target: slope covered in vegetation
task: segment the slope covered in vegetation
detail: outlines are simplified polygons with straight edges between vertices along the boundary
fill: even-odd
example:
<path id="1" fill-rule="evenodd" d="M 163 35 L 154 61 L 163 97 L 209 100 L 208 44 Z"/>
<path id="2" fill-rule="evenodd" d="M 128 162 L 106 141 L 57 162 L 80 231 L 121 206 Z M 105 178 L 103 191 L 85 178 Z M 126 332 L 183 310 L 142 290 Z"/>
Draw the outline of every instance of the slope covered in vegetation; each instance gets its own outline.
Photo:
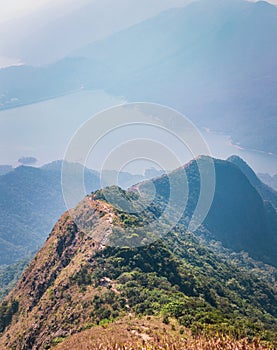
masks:
<path id="1" fill-rule="evenodd" d="M 198 230 L 198 235 L 204 235 L 209 240 L 220 241 L 223 246 L 237 252 L 246 251 L 252 258 L 277 267 L 277 253 L 276 249 L 277 243 L 277 213 L 274 207 L 277 201 L 277 196 L 276 192 L 260 182 L 253 171 L 238 157 L 231 158 L 227 161 L 205 157 L 200 157 L 167 175 L 162 176 L 150 181 L 143 182 L 133 187 L 133 190 L 147 196 L 154 184 L 156 191 L 155 205 L 160 208 L 164 208 L 169 203 L 172 184 L 182 193 L 182 184 L 185 175 L 188 186 L 188 198 L 184 213 L 180 221 L 187 226 L 193 215 L 199 200 L 202 189 L 205 185 L 202 181 L 199 169 L 208 169 L 214 166 L 215 172 L 215 193 L 209 211 L 203 223 Z M 176 207 L 183 207 L 183 196 L 176 196 Z M 211 173 L 204 176 L 211 176 Z"/>
<path id="2" fill-rule="evenodd" d="M 155 211 L 133 215 L 119 207 L 115 208 L 103 199 L 103 190 L 85 198 L 73 211 L 64 214 L 55 226 L 45 245 L 39 252 L 28 267 L 17 285 L 1 305 L 1 330 L 0 349 L 48 349 L 74 334 L 86 329 L 111 322 L 128 316 L 137 318 L 143 315 L 162 319 L 164 324 L 173 323 L 195 336 L 214 336 L 218 334 L 228 335 L 231 339 L 254 338 L 259 337 L 265 348 L 271 344 L 276 344 L 277 318 L 277 296 L 276 285 L 262 277 L 240 268 L 217 256 L 199 243 L 197 238 L 180 225 L 170 232 L 164 238 L 140 247 L 113 247 L 108 245 L 125 232 L 127 241 L 132 241 L 134 231 L 143 229 L 142 223 L 156 213 Z M 119 190 L 125 199 L 137 194 Z M 113 186 L 110 193 L 119 193 Z M 180 341 L 186 341 L 180 333 Z"/>

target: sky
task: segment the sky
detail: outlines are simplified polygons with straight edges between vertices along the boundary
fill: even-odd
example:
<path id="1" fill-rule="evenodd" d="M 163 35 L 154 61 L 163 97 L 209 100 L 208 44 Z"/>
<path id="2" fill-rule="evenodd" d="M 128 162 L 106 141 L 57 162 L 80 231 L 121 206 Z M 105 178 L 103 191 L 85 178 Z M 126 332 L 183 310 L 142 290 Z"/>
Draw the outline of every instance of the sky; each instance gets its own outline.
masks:
<path id="1" fill-rule="evenodd" d="M 83 4 L 90 3 L 94 3 L 98 4 L 101 3 L 101 0 L 41 0 L 0 0 L 1 7 L 0 16 L 0 23 L 17 18 L 23 17 L 27 15 L 27 16 L 35 12 L 46 8 L 53 7 L 57 7 L 66 6 L 67 9 L 81 6 Z M 189 0 L 178 0 L 173 2 L 173 6 L 177 3 L 187 3 Z"/>
<path id="2" fill-rule="evenodd" d="M 86 45 L 90 42 L 101 39 L 115 32 L 129 27 L 134 24 L 155 16 L 160 12 L 173 7 L 183 6 L 194 0 L 0 0 L 0 68 L 19 64 L 42 65 L 57 61 L 77 49 Z"/>
<path id="3" fill-rule="evenodd" d="M 68 5 L 70 2 L 70 6 L 74 6 L 74 3 L 98 2 L 102 0 L 81 0 L 76 1 L 72 0 L 18 0 L 0 0 L 1 7 L 0 18 L 0 22 L 24 16 L 48 6 L 59 6 L 64 4 Z M 267 2 L 277 5 L 277 0 L 268 0 Z M 256 0 L 249 0 L 254 1 Z"/>
<path id="4" fill-rule="evenodd" d="M 0 18 L 0 22 L 2 22 L 26 16 L 42 9 L 46 7 L 53 6 L 57 6 L 57 4 L 62 5 L 66 3 L 73 3 L 74 0 L 57 0 L 59 1 L 51 0 L 0 0 L 1 6 Z"/>
<path id="5" fill-rule="evenodd" d="M 0 17 L 0 21 L 8 20 L 14 18 L 23 16 L 27 14 L 44 6 L 52 0 L 41 0 L 37 1 L 33 0 L 11 0 L 7 1 L 5 0 L 5 4 L 3 0 L 2 0 Z"/>

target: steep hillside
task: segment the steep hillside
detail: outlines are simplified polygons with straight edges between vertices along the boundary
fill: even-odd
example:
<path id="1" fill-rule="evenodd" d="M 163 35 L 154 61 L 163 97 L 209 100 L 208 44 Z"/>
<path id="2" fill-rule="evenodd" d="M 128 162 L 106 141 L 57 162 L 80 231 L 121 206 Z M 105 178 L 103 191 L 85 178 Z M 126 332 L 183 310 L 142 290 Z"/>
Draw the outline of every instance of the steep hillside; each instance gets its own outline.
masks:
<path id="1" fill-rule="evenodd" d="M 101 187 L 100 178 L 100 174 L 96 171 L 84 168 L 79 164 L 68 164 L 64 163 L 64 174 L 66 174 L 66 183 L 63 189 L 61 184 L 62 161 L 55 161 L 40 168 L 36 168 L 29 166 L 21 166 L 0 177 L 0 265 L 11 264 L 17 261 L 41 247 L 53 226 L 63 212 L 67 210 L 66 204 L 64 203 L 63 192 L 66 188 L 70 188 L 72 192 L 70 206 L 74 207 L 78 202 L 82 199 L 83 195 L 80 190 L 80 179 L 84 177 L 85 193 L 90 193 Z M 119 186 L 126 188 L 139 181 L 150 178 L 149 174 L 160 174 L 155 169 L 151 171 L 149 170 L 143 175 L 136 175 L 121 171 L 118 175 Z M 117 178 L 112 171 L 106 170 L 104 175 L 106 181 Z"/>
<path id="2" fill-rule="evenodd" d="M 262 276 L 257 276 L 228 263 L 215 255 L 200 244 L 197 239 L 180 225 L 161 240 L 135 248 L 110 246 L 120 231 L 126 234 L 126 240 L 131 242 L 135 233 L 143 229 L 143 223 L 156 216 L 157 210 L 134 215 L 124 211 L 122 207 L 113 207 L 103 199 L 104 192 L 111 196 L 121 194 L 123 200 L 134 199 L 135 194 L 112 188 L 89 195 L 73 210 L 64 214 L 57 223 L 44 246 L 35 257 L 24 273 L 17 285 L 0 306 L 0 329 L 3 333 L 0 339 L 0 349 L 49 349 L 71 335 L 99 324 L 104 325 L 116 319 L 127 316 L 132 318 L 144 315 L 162 317 L 164 323 L 174 322 L 178 330 L 181 325 L 185 338 L 181 342 L 187 341 L 188 327 L 195 337 L 200 334 L 210 336 L 221 333 L 228 334 L 233 339 L 261 337 L 267 349 L 265 341 L 276 342 L 277 318 L 277 294 L 276 287 L 265 280 Z"/>
<path id="3" fill-rule="evenodd" d="M 203 230 L 208 238 L 219 241 L 226 247 L 238 252 L 243 251 L 248 252 L 250 256 L 256 259 L 272 265 L 277 266 L 277 214 L 275 210 L 268 200 L 272 200 L 273 204 L 276 203 L 276 193 L 261 183 L 256 179 L 256 176 L 251 169 L 247 167 L 253 178 L 248 174 L 245 175 L 243 170 L 232 162 L 214 159 L 214 163 L 216 180 L 215 193 L 211 206 L 207 216 L 203 223 L 203 227 L 198 230 L 199 234 L 203 234 Z M 205 162 L 208 166 L 211 159 L 207 157 L 202 157 L 189 163 L 171 174 L 171 181 L 175 183 L 178 188 L 182 178 L 184 170 L 187 177 L 189 191 L 187 205 L 181 222 L 187 225 L 195 210 L 200 194 L 201 184 L 198 163 L 205 169 Z M 164 205 L 169 202 L 170 188 L 169 178 L 165 175 L 150 182 L 144 182 L 135 186 L 133 190 L 138 190 L 146 195 L 153 183 L 157 191 L 156 202 Z M 182 196 L 179 200 L 179 206 L 184 205 Z M 250 184 L 253 179 L 257 180 L 257 183 Z M 265 203 L 261 196 L 265 197 Z"/>
<path id="4" fill-rule="evenodd" d="M 238 166 L 241 170 L 246 176 L 252 185 L 259 193 L 264 201 L 269 201 L 277 210 L 277 192 L 272 188 L 265 183 L 260 180 L 259 178 L 251 168 L 244 160 L 237 156 L 232 156 L 227 159 L 227 160 Z"/>

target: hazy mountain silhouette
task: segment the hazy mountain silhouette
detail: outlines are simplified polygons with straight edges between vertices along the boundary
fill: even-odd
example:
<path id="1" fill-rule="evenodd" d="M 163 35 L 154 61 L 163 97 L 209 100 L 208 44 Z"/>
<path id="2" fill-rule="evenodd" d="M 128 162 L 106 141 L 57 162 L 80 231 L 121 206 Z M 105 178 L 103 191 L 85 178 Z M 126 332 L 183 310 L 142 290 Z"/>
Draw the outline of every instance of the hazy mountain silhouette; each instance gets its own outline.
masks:
<path id="1" fill-rule="evenodd" d="M 0 224 L 0 235 L 1 245 L 0 264 L 8 264 L 20 259 L 41 246 L 57 219 L 66 209 L 62 193 L 60 163 L 56 162 L 51 165 L 40 168 L 21 166 L 15 169 L 7 174 L 0 177 L 0 213 L 1 217 Z M 90 192 L 95 189 L 99 188 L 99 177 L 90 172 L 87 176 L 87 183 Z M 74 166 L 72 166 L 72 186 L 74 186 L 74 177 L 75 171 Z"/>
<path id="2" fill-rule="evenodd" d="M 262 181 L 276 191 L 277 191 L 277 174 L 276 174 L 272 176 L 266 173 L 259 173 L 258 175 L 261 180 Z"/>
<path id="3" fill-rule="evenodd" d="M 276 122 L 277 60 L 277 46 L 276 42 L 277 30 L 277 8 L 264 2 L 255 3 L 239 0 L 196 1 L 183 8 L 173 9 L 99 41 L 93 43 L 75 52 L 68 57 L 52 65 L 36 68 L 24 66 L 5 69 L 0 71 L 1 108 L 7 108 L 36 101 L 83 88 L 90 89 L 104 89 L 116 95 L 124 96 L 129 100 L 153 101 L 169 105 L 183 112 L 200 125 L 230 133 L 235 141 L 245 146 L 277 153 L 276 135 Z"/>

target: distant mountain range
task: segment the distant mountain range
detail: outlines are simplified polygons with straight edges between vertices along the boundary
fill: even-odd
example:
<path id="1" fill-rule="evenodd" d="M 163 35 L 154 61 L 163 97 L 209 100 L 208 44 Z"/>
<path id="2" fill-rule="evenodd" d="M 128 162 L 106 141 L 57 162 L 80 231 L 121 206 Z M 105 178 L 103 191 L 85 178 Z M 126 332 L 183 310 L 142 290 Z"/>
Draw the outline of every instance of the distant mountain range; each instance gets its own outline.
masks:
<path id="1" fill-rule="evenodd" d="M 266 173 L 260 173 L 262 174 L 258 174 L 258 175 L 262 182 L 266 184 L 272 188 L 276 191 L 277 191 L 277 174 L 276 174 L 272 176 Z"/>
<path id="2" fill-rule="evenodd" d="M 177 6 L 183 6 L 192 0 L 141 0 L 139 3 L 135 0 L 117 0 L 116 4 L 113 0 L 103 0 L 99 2 L 88 0 L 80 0 L 77 2 L 73 0 L 66 0 L 66 9 L 63 2 L 45 4 L 46 6 L 36 6 L 31 8 L 27 8 L 26 14 L 22 13 L 16 18 L 7 21 L 1 21 L 6 14 L 4 10 L 0 15 L 0 68 L 2 59 L 7 58 L 2 62 L 6 64 L 9 58 L 16 58 L 9 61 L 22 62 L 36 66 L 51 63 L 66 56 L 72 50 L 80 48 L 94 40 L 98 40 L 108 36 L 115 32 L 123 29 L 156 15 L 163 10 Z M 137 11 L 133 11 L 135 5 Z"/>
<path id="3" fill-rule="evenodd" d="M 6 174 L 0 177 L 0 213 L 1 217 L 0 224 L 0 235 L 1 245 L 0 264 L 9 264 L 24 257 L 31 252 L 38 249 L 44 241 L 57 219 L 66 209 L 63 198 L 61 184 L 61 173 L 59 163 L 52 166 L 43 168 L 38 168 L 21 166 Z M 99 186 L 99 178 L 93 174 L 89 174 L 88 184 L 91 190 L 96 190 Z"/>
<path id="4" fill-rule="evenodd" d="M 99 190 L 87 196 L 73 209 L 64 213 L 55 225 L 45 244 L 29 265 L 15 287 L 0 305 L 0 349 L 31 349 L 50 348 L 65 341 L 74 342 L 71 336 L 79 337 L 82 344 L 86 338 L 85 330 L 98 330 L 97 326 L 104 328 L 115 321 L 125 325 L 126 317 L 129 321 L 128 332 L 132 331 L 131 325 L 139 318 L 145 316 L 155 324 L 170 324 L 186 340 L 189 334 L 195 340 L 204 335 L 207 343 L 216 334 L 222 335 L 233 344 L 245 337 L 243 348 L 250 349 L 261 342 L 260 349 L 266 349 L 277 346 L 277 300 L 276 281 L 269 280 L 262 264 L 254 272 L 212 252 L 208 245 L 201 244 L 197 236 L 188 231 L 182 220 L 162 237 L 152 240 L 154 232 L 147 231 L 144 227 L 151 221 L 157 222 L 168 197 L 168 175 L 138 184 L 129 192 L 114 186 Z M 186 172 L 189 186 L 189 199 L 186 214 L 190 215 L 195 205 L 200 186 L 197 165 L 214 162 L 217 178 L 215 196 L 209 214 L 203 225 L 217 240 L 234 249 L 243 249 L 253 256 L 277 266 L 276 253 L 276 225 L 273 232 L 268 226 L 269 220 L 275 217 L 270 213 L 261 196 L 240 168 L 248 169 L 242 160 L 233 157 L 228 161 L 214 160 L 202 157 L 171 173 L 171 182 L 180 179 L 181 172 Z M 156 196 L 144 211 L 130 212 L 131 207 L 138 208 L 146 198 L 143 192 L 153 183 L 156 188 Z M 119 350 L 118 336 L 114 334 L 108 345 Z M 93 341 L 100 349 L 108 340 L 100 340 L 100 334 Z M 140 329 L 136 328 L 133 340 L 140 339 Z M 116 206 L 111 205 L 114 199 L 119 199 Z M 134 242 L 142 242 L 141 246 L 134 246 Z M 114 244 L 119 241 L 124 242 L 123 246 Z M 125 203 L 131 200 L 131 204 L 127 208 Z M 172 207 L 180 205 L 177 201 Z M 277 270 L 272 265 L 272 272 Z"/>
<path id="5" fill-rule="evenodd" d="M 0 71 L 0 107 L 4 109 L 49 98 L 81 89 L 103 89 L 115 95 L 125 96 L 129 100 L 157 102 L 171 106 L 183 112 L 199 125 L 231 134 L 234 141 L 246 147 L 277 153 L 276 133 L 277 49 L 276 39 L 277 33 L 277 7 L 261 1 L 255 3 L 239 0 L 203 0 L 194 2 L 182 8 L 169 10 L 153 18 L 86 46 L 57 62 L 47 66 L 37 67 L 25 66 L 8 68 Z"/>

